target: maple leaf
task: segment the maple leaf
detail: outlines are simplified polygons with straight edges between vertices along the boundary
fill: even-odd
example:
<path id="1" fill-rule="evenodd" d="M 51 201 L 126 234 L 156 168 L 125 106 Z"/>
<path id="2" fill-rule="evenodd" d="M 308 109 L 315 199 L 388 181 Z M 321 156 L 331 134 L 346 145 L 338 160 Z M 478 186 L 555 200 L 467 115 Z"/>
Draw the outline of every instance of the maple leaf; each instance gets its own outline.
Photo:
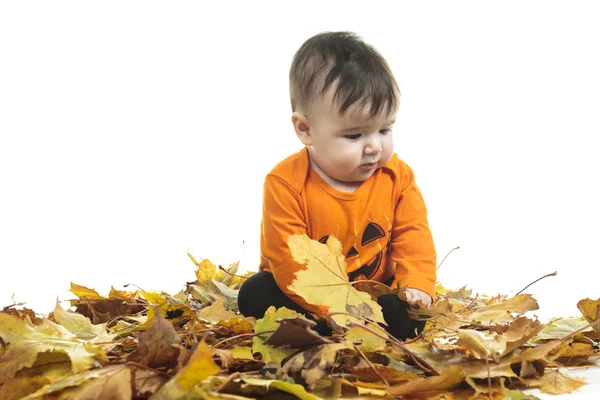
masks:
<path id="1" fill-rule="evenodd" d="M 226 310 L 224 306 L 223 298 L 221 297 L 209 306 L 204 308 L 198 313 L 200 317 L 204 318 L 214 324 L 216 324 L 220 321 L 227 321 L 232 319 L 238 317 L 237 314 L 232 311 Z"/>
<path id="2" fill-rule="evenodd" d="M 567 394 L 586 384 L 586 380 L 582 378 L 570 377 L 556 370 L 554 370 L 544 374 L 541 378 L 535 379 L 528 379 L 524 381 L 528 386 L 535 387 L 539 387 L 541 392 L 549 394 Z"/>
<path id="3" fill-rule="evenodd" d="M 216 266 L 206 258 L 199 262 L 188 251 L 188 255 L 197 267 L 196 274 L 197 280 L 193 283 L 187 284 L 185 292 L 204 303 L 211 303 L 222 298 L 227 309 L 237 311 L 237 300 L 238 290 L 232 288 L 227 285 L 235 283 L 230 274 L 236 273 L 238 264 L 232 264 L 229 269 L 232 272 L 219 274 Z"/>
<path id="4" fill-rule="evenodd" d="M 369 294 L 356 290 L 349 281 L 346 269 L 345 257 L 342 253 L 342 247 L 340 242 L 335 236 L 330 235 L 325 245 L 310 238 L 304 233 L 303 235 L 292 235 L 288 240 L 288 245 L 295 261 L 302 264 L 306 264 L 306 269 L 295 272 L 295 280 L 287 287 L 298 295 L 304 298 L 307 303 L 314 305 L 327 312 L 336 313 L 352 314 L 360 318 L 337 314 L 331 317 L 336 324 L 343 327 L 352 322 L 363 324 L 365 319 L 385 324 L 381 309 L 378 303 L 372 300 Z"/>
<path id="5" fill-rule="evenodd" d="M 7 346 L 6 350 L 0 359 L 0 378 L 13 377 L 21 369 L 25 367 L 31 367 L 35 362 L 39 353 L 48 351 L 63 352 L 69 356 L 72 366 L 72 372 L 76 373 L 84 370 L 95 364 L 97 359 L 107 359 L 102 348 L 90 342 L 81 341 L 72 333 L 63 327 L 46 319 L 39 325 L 33 325 L 28 318 L 22 319 L 0 312 L 0 337 Z"/>
<path id="6" fill-rule="evenodd" d="M 276 321 L 281 318 L 293 318 L 298 316 L 297 312 L 283 307 L 276 310 L 272 305 L 265 313 L 264 317 L 257 320 L 253 331 L 257 334 L 253 339 L 253 344 L 252 349 L 253 353 L 260 353 L 262 356 L 262 360 L 266 363 L 271 362 L 280 363 L 285 358 L 296 351 L 295 349 L 285 348 L 277 348 L 264 344 L 264 341 L 269 338 L 259 334 L 262 332 L 275 331 L 279 326 L 279 322 Z M 271 332 L 267 333 L 270 337 Z"/>

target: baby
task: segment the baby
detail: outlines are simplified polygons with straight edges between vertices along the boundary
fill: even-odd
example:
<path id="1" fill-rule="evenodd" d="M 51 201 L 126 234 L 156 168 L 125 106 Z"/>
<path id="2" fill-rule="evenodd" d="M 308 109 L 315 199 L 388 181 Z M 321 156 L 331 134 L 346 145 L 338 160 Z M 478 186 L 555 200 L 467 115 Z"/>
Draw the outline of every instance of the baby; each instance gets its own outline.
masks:
<path id="1" fill-rule="evenodd" d="M 287 241 L 293 234 L 304 234 L 325 244 L 330 234 L 340 239 L 346 259 L 349 280 L 376 280 L 396 289 L 398 282 L 405 291 L 406 299 L 430 305 L 435 297 L 436 267 L 436 253 L 427 218 L 427 209 L 410 167 L 394 153 L 392 131 L 399 105 L 399 89 L 387 62 L 376 49 L 351 32 L 324 32 L 310 38 L 295 52 L 290 71 L 290 91 L 293 128 L 305 148 L 278 163 L 266 177 L 264 185 L 261 243 L 261 261 L 258 272 L 245 281 L 239 292 L 238 303 L 242 315 L 262 318 L 269 306 L 286 307 L 308 315 L 322 316 L 328 308 L 311 305 L 287 288 L 295 278 L 294 273 L 306 267 L 293 260 Z M 414 336 L 423 329 L 424 322 L 409 319 L 405 304 L 394 294 L 385 294 L 378 297 L 389 333 L 402 340 Z M 325 333 L 326 325 L 320 320 L 315 330 Z"/>

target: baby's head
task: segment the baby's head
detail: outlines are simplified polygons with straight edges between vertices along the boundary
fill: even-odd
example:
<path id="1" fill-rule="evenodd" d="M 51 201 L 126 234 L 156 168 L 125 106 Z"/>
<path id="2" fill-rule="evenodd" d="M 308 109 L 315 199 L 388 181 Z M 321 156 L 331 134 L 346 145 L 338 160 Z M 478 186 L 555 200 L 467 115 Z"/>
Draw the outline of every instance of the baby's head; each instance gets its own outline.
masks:
<path id="1" fill-rule="evenodd" d="M 393 153 L 391 126 L 395 120 L 399 103 L 399 89 L 388 64 L 378 51 L 351 32 L 325 32 L 309 38 L 296 52 L 290 70 L 290 93 L 292 109 L 292 121 L 297 135 L 309 149 L 311 159 L 320 175 L 331 184 L 337 182 L 354 183 L 366 180 L 379 168 L 388 162 Z"/>

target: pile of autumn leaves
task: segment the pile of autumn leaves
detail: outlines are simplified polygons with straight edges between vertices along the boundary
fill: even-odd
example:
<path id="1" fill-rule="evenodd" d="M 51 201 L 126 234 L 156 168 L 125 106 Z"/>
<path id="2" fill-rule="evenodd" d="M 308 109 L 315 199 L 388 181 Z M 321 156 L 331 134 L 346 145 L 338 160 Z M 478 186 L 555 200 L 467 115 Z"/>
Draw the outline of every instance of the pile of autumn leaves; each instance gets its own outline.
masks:
<path id="1" fill-rule="evenodd" d="M 559 318 L 545 325 L 525 314 L 538 308 L 537 302 L 528 294 L 492 297 L 477 295 L 466 289 L 448 290 L 438 285 L 436 303 L 431 307 L 411 307 L 411 314 L 429 320 L 423 334 L 411 341 L 401 342 L 389 337 L 377 322 L 383 322 L 380 308 L 371 298 L 388 290 L 376 284 L 363 284 L 359 292 L 348 281 L 340 243 L 332 236 L 325 245 L 297 235 L 289 242 L 294 259 L 308 267 L 297 274 L 292 288 L 313 305 L 331 305 L 326 316 L 334 329 L 333 336 L 323 337 L 312 330 L 313 322 L 289 309 L 270 309 L 263 319 L 245 318 L 235 311 L 237 291 L 244 277 L 235 276 L 238 264 L 219 269 L 208 260 L 195 261 L 197 280 L 175 295 L 138 290 L 131 292 L 111 289 L 108 298 L 87 287 L 71 284 L 71 292 L 79 298 L 69 302 L 74 311 L 62 308 L 58 301 L 54 311 L 46 318 L 39 318 L 29 309 L 16 305 L 5 307 L 0 313 L 0 399 L 236 399 L 259 398 L 285 399 L 390 398 L 446 399 L 533 398 L 520 391 L 536 387 L 546 393 L 568 393 L 584 384 L 583 380 L 567 376 L 558 371 L 558 367 L 594 364 L 600 355 L 598 319 L 600 300 L 582 299 L 578 304 L 582 317 Z"/>

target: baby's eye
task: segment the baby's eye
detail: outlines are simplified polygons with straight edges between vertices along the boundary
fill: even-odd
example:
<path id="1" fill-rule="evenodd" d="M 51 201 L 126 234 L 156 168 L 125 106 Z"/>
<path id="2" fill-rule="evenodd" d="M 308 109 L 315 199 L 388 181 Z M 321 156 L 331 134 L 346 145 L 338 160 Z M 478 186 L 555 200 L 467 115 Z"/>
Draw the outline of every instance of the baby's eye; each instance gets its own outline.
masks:
<path id="1" fill-rule="evenodd" d="M 391 132 L 391 128 L 387 128 L 379 130 L 379 133 L 383 135 L 385 135 L 390 132 Z"/>
<path id="2" fill-rule="evenodd" d="M 344 137 L 351 140 L 357 140 L 363 135 L 359 133 L 360 134 L 355 134 L 345 135 Z"/>

